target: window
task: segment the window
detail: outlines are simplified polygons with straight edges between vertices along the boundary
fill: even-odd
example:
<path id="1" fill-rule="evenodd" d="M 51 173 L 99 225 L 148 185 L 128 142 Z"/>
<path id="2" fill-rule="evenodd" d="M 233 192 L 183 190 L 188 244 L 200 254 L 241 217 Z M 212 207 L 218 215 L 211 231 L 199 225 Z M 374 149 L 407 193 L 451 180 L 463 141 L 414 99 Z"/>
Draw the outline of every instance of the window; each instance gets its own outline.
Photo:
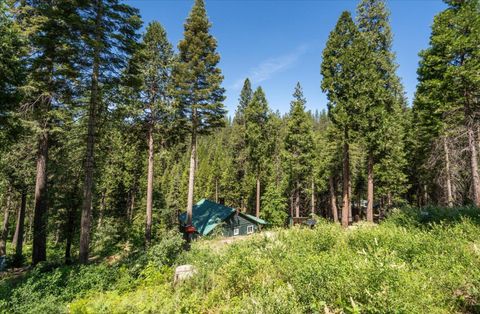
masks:
<path id="1" fill-rule="evenodd" d="M 254 228 L 253 225 L 249 225 L 248 227 L 247 225 L 247 234 L 250 234 L 254 232 Z"/>
<path id="2" fill-rule="evenodd" d="M 239 235 L 239 228 L 234 228 L 233 233 L 234 236 Z"/>

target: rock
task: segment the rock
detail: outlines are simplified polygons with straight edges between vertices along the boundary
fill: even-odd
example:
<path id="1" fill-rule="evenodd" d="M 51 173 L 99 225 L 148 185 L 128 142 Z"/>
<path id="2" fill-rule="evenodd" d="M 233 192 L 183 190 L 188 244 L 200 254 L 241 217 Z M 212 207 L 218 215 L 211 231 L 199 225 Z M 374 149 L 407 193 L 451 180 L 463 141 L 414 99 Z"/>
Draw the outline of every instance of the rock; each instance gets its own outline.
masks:
<path id="1" fill-rule="evenodd" d="M 182 266 L 178 266 L 175 270 L 174 281 L 175 284 L 185 280 L 194 276 L 197 272 L 197 271 L 193 265 L 180 265 Z"/>

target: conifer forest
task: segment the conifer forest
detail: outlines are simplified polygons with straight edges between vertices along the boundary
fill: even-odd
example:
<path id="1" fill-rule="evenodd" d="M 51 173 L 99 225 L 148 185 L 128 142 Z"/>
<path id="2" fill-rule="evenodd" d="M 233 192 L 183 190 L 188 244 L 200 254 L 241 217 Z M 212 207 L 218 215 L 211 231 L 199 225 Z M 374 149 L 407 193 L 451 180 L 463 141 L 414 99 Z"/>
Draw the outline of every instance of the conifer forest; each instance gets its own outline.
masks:
<path id="1" fill-rule="evenodd" d="M 431 20 L 427 47 L 419 52 L 415 96 L 408 101 L 396 54 L 388 0 L 358 0 L 353 11 L 342 11 L 317 56 L 318 94 L 325 94 L 326 104 L 312 104 L 305 96 L 301 78 L 291 88 L 288 112 L 281 112 L 269 99 L 268 91 L 250 77 L 244 77 L 234 112 L 228 109 L 218 41 L 210 27 L 217 22 L 208 15 L 209 0 L 191 0 L 188 16 L 174 16 L 183 27 L 183 37 L 171 43 L 162 21 L 143 22 L 139 9 L 121 0 L 0 0 L 0 313 L 480 313 L 480 0 L 444 0 L 444 8 Z"/>

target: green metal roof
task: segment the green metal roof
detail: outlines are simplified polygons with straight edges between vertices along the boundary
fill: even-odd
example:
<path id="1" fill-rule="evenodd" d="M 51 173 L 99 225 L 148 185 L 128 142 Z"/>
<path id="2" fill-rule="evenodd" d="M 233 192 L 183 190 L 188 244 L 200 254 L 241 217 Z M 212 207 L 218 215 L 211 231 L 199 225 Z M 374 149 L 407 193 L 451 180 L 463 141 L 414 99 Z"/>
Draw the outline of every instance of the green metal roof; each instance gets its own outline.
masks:
<path id="1" fill-rule="evenodd" d="M 246 217 L 246 218 L 254 221 L 260 224 L 266 225 L 267 223 L 266 221 L 260 218 L 258 218 L 255 216 L 250 215 L 245 213 L 240 213 L 240 215 L 242 215 Z"/>
<path id="2" fill-rule="evenodd" d="M 197 204 L 193 206 L 192 213 L 192 224 L 199 234 L 205 235 L 209 234 L 215 227 L 229 217 L 236 209 L 229 207 L 210 201 L 206 199 L 201 199 Z M 185 224 L 186 222 L 186 212 L 179 215 L 180 221 Z"/>

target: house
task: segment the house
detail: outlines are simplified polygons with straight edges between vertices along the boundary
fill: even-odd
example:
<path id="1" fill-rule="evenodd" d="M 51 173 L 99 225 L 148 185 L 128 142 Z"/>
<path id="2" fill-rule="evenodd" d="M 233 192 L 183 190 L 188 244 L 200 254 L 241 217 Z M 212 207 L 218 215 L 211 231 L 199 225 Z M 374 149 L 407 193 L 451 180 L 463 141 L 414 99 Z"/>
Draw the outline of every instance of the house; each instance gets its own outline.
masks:
<path id="1" fill-rule="evenodd" d="M 221 228 L 219 231 L 225 236 L 234 236 L 251 234 L 260 230 L 261 226 L 268 224 L 264 220 L 248 214 L 242 213 L 233 208 L 205 199 L 203 199 L 193 206 L 192 215 L 192 224 L 196 231 L 196 235 L 204 236 L 212 233 L 216 228 Z M 181 226 L 185 226 L 186 222 L 186 212 L 179 215 L 179 219 Z"/>

